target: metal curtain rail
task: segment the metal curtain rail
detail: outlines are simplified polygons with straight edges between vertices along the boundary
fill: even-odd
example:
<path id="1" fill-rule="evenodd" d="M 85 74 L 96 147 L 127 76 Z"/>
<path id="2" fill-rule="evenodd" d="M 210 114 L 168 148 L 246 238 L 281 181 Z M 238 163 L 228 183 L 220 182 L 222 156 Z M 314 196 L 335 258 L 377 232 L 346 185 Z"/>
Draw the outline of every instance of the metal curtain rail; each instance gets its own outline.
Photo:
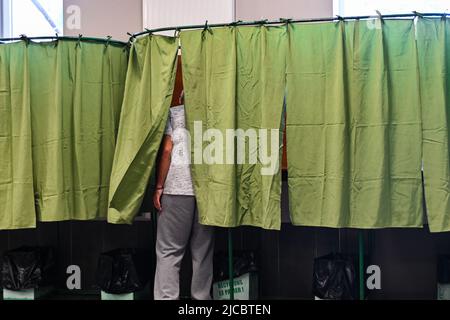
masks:
<path id="1" fill-rule="evenodd" d="M 17 41 L 22 41 L 45 40 L 59 40 L 74 41 L 89 42 L 103 44 L 108 44 L 118 46 L 127 46 L 129 43 L 120 41 L 116 40 L 113 40 L 109 38 L 104 39 L 102 38 L 85 37 L 81 36 L 76 37 L 70 36 L 48 36 L 28 37 L 24 35 L 20 37 L 8 38 L 0 38 L 0 43 L 3 43 Z"/>
<path id="2" fill-rule="evenodd" d="M 194 29 L 201 29 L 221 27 L 232 26 L 241 26 L 264 25 L 281 25 L 287 23 L 297 23 L 320 22 L 330 22 L 344 20 L 356 20 L 376 18 L 388 19 L 403 18 L 430 17 L 446 17 L 450 15 L 446 13 L 420 13 L 415 11 L 415 12 L 404 14 L 394 14 L 384 15 L 380 14 L 376 15 L 356 16 L 343 17 L 339 16 L 324 18 L 300 19 L 285 19 L 281 18 L 278 20 L 270 21 L 266 20 L 242 22 L 243 21 L 237 21 L 229 23 L 212 24 L 208 24 L 208 20 L 204 25 L 190 25 L 174 27 L 165 27 L 153 29 L 147 29 L 141 32 L 130 34 L 131 38 L 135 38 L 143 35 L 166 31 L 176 31 Z"/>
<path id="3" fill-rule="evenodd" d="M 288 23 L 300 23 L 323 22 L 329 22 L 345 20 L 357 20 L 377 18 L 386 19 L 405 18 L 428 17 L 448 17 L 450 13 L 427 13 L 411 12 L 413 13 L 401 14 L 395 14 L 383 15 L 380 13 L 377 15 L 355 16 L 343 17 L 339 16 L 324 18 L 302 19 L 286 19 L 280 18 L 279 20 L 271 21 L 266 20 L 254 21 L 249 21 L 245 22 L 241 21 L 237 21 L 229 23 L 211 24 L 206 23 L 202 25 L 192 25 L 157 28 L 155 29 L 147 29 L 144 31 L 132 34 L 128 33 L 130 40 L 143 35 L 167 31 L 176 31 L 194 29 L 201 29 L 231 26 L 273 25 L 282 25 Z M 0 38 L 0 43 L 4 43 L 13 41 L 30 40 L 58 40 L 79 41 L 109 44 L 120 46 L 124 46 L 131 42 L 124 42 L 107 38 L 103 38 L 62 36 L 49 36 L 29 37 L 25 36 L 10 38 Z"/>

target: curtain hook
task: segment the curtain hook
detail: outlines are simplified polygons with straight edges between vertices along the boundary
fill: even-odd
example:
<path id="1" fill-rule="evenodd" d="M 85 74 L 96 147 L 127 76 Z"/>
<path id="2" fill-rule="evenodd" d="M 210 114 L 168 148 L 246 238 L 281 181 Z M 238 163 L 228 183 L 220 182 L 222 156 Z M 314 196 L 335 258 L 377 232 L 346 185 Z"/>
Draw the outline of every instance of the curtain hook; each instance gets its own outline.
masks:
<path id="1" fill-rule="evenodd" d="M 81 49 L 81 45 L 82 37 L 83 37 L 82 34 L 79 34 L 76 47 L 80 47 Z"/>
<path id="2" fill-rule="evenodd" d="M 128 42 L 132 43 L 136 39 L 136 35 L 135 35 L 131 33 L 127 32 L 128 37 L 129 35 L 129 40 Z"/>
<path id="3" fill-rule="evenodd" d="M 287 18 L 279 18 L 279 21 L 284 24 L 285 24 L 286 28 L 286 32 L 289 36 L 289 25 L 291 24 L 292 20 L 293 19 Z"/>
<path id="4" fill-rule="evenodd" d="M 57 32 L 55 35 L 55 42 L 54 47 L 56 48 L 58 46 L 59 42 L 59 35 Z"/>
<path id="5" fill-rule="evenodd" d="M 208 20 L 206 20 L 205 25 L 202 32 L 202 39 L 206 38 L 205 37 L 205 32 L 208 31 L 211 35 L 212 33 L 212 31 L 208 24 Z"/>
<path id="6" fill-rule="evenodd" d="M 208 31 L 211 35 L 212 34 L 212 30 L 209 24 L 208 25 L 208 20 L 206 20 L 205 24 L 204 31 Z"/>
<path id="7" fill-rule="evenodd" d="M 383 17 L 383 16 L 379 10 L 375 10 L 381 22 L 384 22 Z"/>
<path id="8" fill-rule="evenodd" d="M 414 15 L 419 17 L 422 18 L 424 17 L 423 14 L 422 14 L 417 11 L 412 11 Z"/>
<path id="9" fill-rule="evenodd" d="M 279 20 L 281 23 L 290 24 L 292 21 L 292 19 L 288 18 L 279 18 Z"/>
<path id="10" fill-rule="evenodd" d="M 111 39 L 112 37 L 111 36 L 107 36 L 106 42 L 105 45 L 105 51 L 107 49 L 110 44 Z"/>
<path id="11" fill-rule="evenodd" d="M 20 37 L 21 40 L 25 42 L 27 46 L 29 45 L 30 41 L 30 40 L 25 34 L 21 34 Z"/>
<path id="12" fill-rule="evenodd" d="M 130 49 L 132 47 L 133 43 L 136 38 L 136 36 L 135 35 L 128 32 L 127 31 L 127 35 L 129 35 L 130 36 L 126 46 L 125 45 L 124 50 L 126 49 Z"/>
<path id="13" fill-rule="evenodd" d="M 415 16 L 414 19 L 414 21 L 417 17 L 423 19 L 421 18 L 425 18 L 423 14 L 418 12 L 419 11 L 412 11 Z"/>
<path id="14" fill-rule="evenodd" d="M 336 17 L 339 22 L 344 21 L 344 18 L 342 16 L 338 15 L 336 15 Z"/>
<path id="15" fill-rule="evenodd" d="M 205 29 L 203 30 L 205 30 L 212 34 L 212 30 L 209 24 L 208 25 L 208 20 L 206 20 L 205 27 Z"/>

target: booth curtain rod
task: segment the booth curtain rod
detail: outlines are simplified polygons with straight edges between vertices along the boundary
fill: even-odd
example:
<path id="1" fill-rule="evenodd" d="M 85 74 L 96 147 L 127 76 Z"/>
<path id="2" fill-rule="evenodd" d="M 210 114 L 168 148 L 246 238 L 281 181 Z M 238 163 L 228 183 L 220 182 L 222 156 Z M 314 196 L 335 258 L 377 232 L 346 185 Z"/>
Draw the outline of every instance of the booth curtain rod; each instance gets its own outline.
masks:
<path id="1" fill-rule="evenodd" d="M 324 18 L 302 19 L 287 19 L 281 18 L 278 20 L 273 21 L 265 20 L 244 22 L 242 21 L 237 21 L 229 23 L 213 24 L 208 24 L 208 20 L 204 25 L 191 25 L 172 27 L 167 27 L 152 29 L 147 29 L 144 31 L 132 34 L 128 33 L 130 39 L 129 43 L 116 40 L 112 40 L 111 37 L 103 38 L 84 37 L 81 35 L 77 37 L 73 36 L 50 36 L 28 37 L 25 34 L 20 37 L 10 38 L 0 38 L 0 44 L 13 41 L 54 40 L 61 40 L 76 41 L 100 43 L 108 45 L 109 44 L 119 46 L 127 46 L 134 39 L 142 35 L 151 34 L 158 32 L 171 31 L 175 31 L 175 33 L 181 30 L 215 28 L 219 27 L 234 26 L 270 25 L 282 25 L 288 23 L 300 23 L 323 22 L 328 22 L 348 20 L 359 20 L 376 18 L 385 19 L 405 18 L 428 17 L 441 17 L 445 18 L 450 15 L 446 13 L 420 13 L 416 11 L 405 14 L 393 14 L 383 15 L 377 10 L 377 15 L 355 16 L 343 17 L 339 16 Z"/>
<path id="2" fill-rule="evenodd" d="M 194 29 L 202 29 L 231 26 L 241 26 L 264 25 L 280 25 L 288 23 L 297 23 L 320 22 L 329 22 L 345 20 L 358 20 L 376 18 L 386 19 L 405 18 L 428 17 L 447 17 L 450 13 L 420 13 L 416 11 L 404 14 L 393 14 L 383 15 L 377 10 L 377 15 L 353 16 L 343 17 L 339 16 L 324 18 L 300 19 L 287 19 L 281 18 L 278 20 L 271 21 L 267 20 L 251 21 L 247 22 L 237 21 L 229 23 L 213 24 L 208 24 L 208 20 L 204 25 L 192 25 L 173 27 L 165 27 L 153 29 L 147 29 L 141 32 L 132 34 L 128 33 L 132 39 L 143 35 L 166 31 L 176 31 Z"/>
<path id="3" fill-rule="evenodd" d="M 59 35 L 52 36 L 48 36 L 28 37 L 25 35 L 21 35 L 23 36 L 12 38 L 0 38 L 0 44 L 3 42 L 22 41 L 45 40 L 57 40 L 55 41 L 61 40 L 72 41 L 87 42 L 98 43 L 108 45 L 121 46 L 125 47 L 129 43 L 111 39 L 111 37 L 104 38 L 84 37 L 81 35 L 77 37 L 73 36 L 57 36 Z"/>

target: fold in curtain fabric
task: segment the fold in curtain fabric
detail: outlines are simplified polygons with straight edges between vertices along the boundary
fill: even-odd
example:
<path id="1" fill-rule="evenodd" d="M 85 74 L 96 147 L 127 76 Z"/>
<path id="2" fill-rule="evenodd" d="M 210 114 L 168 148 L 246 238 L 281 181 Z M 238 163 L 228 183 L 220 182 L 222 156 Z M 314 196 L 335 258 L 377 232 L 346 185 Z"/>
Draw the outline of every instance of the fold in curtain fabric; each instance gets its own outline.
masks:
<path id="1" fill-rule="evenodd" d="M 31 43 L 28 47 L 31 87 L 31 102 L 34 181 L 38 217 L 40 221 L 88 220 L 107 216 L 109 181 L 115 146 L 115 139 L 117 131 L 127 66 L 127 51 L 122 47 L 92 43 L 60 40 L 56 43 Z"/>
<path id="2" fill-rule="evenodd" d="M 450 169 L 449 156 L 450 98 L 450 72 L 449 68 L 450 62 L 450 25 L 447 19 L 419 18 L 417 26 L 417 40 L 420 69 L 420 78 L 423 127 L 423 170 L 424 176 L 426 205 L 428 221 L 431 231 L 435 232 L 450 231 Z"/>
<path id="3" fill-rule="evenodd" d="M 154 166 L 166 124 L 174 87 L 178 47 L 178 38 L 158 36 L 147 36 L 137 39 L 133 44 L 130 54 L 124 99 L 122 107 L 117 145 L 114 157 L 114 164 L 112 169 L 108 219 L 109 223 L 131 223 L 142 203 L 152 170 Z"/>
<path id="4" fill-rule="evenodd" d="M 290 212 L 294 225 L 333 227 L 379 228 L 388 227 L 422 227 L 423 221 L 421 162 L 421 150 L 422 132 L 417 55 L 413 20 L 365 20 L 348 22 L 301 24 L 291 24 L 287 72 L 287 138 L 289 178 Z"/>
<path id="5" fill-rule="evenodd" d="M 33 178 L 31 151 L 31 124 L 30 107 L 28 61 L 28 53 L 25 43 L 21 42 L 7 45 L 0 44 L 0 229 L 18 229 L 35 227 L 36 217 L 34 201 Z"/>
<path id="6" fill-rule="evenodd" d="M 187 31 L 181 33 L 187 126 L 192 139 L 191 158 L 193 180 L 201 224 L 223 227 L 232 227 L 246 225 L 261 227 L 267 229 L 280 229 L 281 220 L 280 205 L 281 186 L 280 165 L 280 130 L 285 89 L 285 58 L 287 46 L 286 27 L 230 27 L 201 31 Z M 235 138 L 235 145 L 229 143 L 233 139 L 227 139 L 227 131 L 233 133 L 235 129 L 242 129 L 241 133 L 249 135 L 244 139 Z M 268 161 L 260 155 L 277 155 L 272 164 L 272 172 L 262 173 L 264 168 L 269 168 Z M 267 142 L 267 151 L 261 148 L 259 142 Z M 237 160 L 245 154 L 245 162 Z M 278 139 L 272 140 L 272 134 L 276 135 Z M 208 160 L 203 154 L 213 156 Z"/>

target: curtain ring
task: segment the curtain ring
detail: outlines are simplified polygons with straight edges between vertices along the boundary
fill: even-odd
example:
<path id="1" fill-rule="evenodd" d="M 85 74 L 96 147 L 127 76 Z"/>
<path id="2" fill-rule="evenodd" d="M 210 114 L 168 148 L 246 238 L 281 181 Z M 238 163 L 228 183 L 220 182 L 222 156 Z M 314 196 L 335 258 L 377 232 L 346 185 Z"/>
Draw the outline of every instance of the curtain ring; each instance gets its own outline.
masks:
<path id="1" fill-rule="evenodd" d="M 179 28 L 175 28 L 174 33 L 174 38 L 178 38 L 180 34 L 180 29 Z"/>

